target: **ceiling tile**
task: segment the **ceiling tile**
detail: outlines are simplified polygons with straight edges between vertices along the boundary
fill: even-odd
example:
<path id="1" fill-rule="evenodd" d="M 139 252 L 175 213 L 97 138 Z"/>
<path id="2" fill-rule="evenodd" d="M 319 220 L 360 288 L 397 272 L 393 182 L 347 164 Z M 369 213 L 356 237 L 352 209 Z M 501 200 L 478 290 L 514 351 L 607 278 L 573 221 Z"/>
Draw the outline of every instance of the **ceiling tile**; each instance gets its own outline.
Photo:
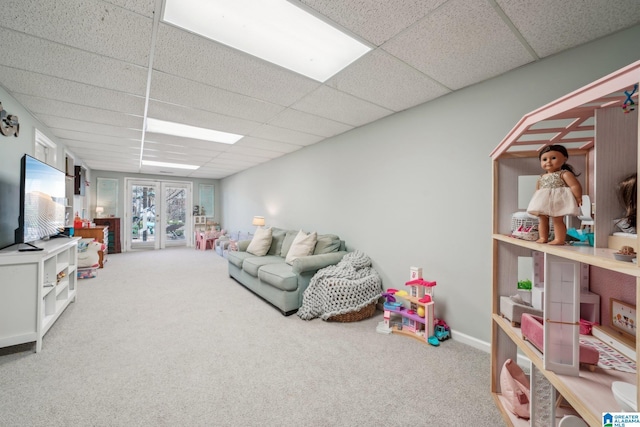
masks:
<path id="1" fill-rule="evenodd" d="M 42 114 L 46 114 L 51 116 L 81 120 L 86 122 L 108 124 L 117 124 L 122 127 L 134 129 L 142 129 L 142 116 L 137 116 L 86 106 L 26 95 L 20 94 L 16 94 L 16 99 L 29 110 L 37 115 Z"/>
<path id="2" fill-rule="evenodd" d="M 54 133 L 57 137 L 71 141 L 76 141 L 80 144 L 96 143 L 96 147 L 101 144 L 112 147 L 110 149 L 120 149 L 127 146 L 136 147 L 140 147 L 140 141 L 133 139 L 127 139 L 119 137 L 114 137 L 110 136 L 64 129 L 56 129 Z"/>
<path id="3" fill-rule="evenodd" d="M 121 7 L 128 10 L 142 15 L 149 18 L 153 18 L 155 6 L 156 6 L 156 0 L 109 0 L 109 2 L 113 4 Z"/>
<path id="4" fill-rule="evenodd" d="M 154 61 L 154 68 L 168 74 L 184 76 L 184 78 L 255 98 L 272 102 L 286 107 L 301 98 L 304 94 L 321 84 L 307 78 L 252 56 L 166 24 L 162 24 L 159 29 L 157 49 Z"/>
<path id="5" fill-rule="evenodd" d="M 190 107 L 224 115 L 233 118 L 250 119 L 257 122 L 266 122 L 282 111 L 285 107 L 276 104 L 263 101 L 243 95 L 163 73 L 154 72 L 152 78 L 150 98 L 167 103 Z"/>
<path id="6" fill-rule="evenodd" d="M 67 130 L 122 138 L 140 141 L 143 132 L 139 129 L 133 129 L 120 126 L 116 123 L 110 124 L 99 124 L 78 120 L 53 116 L 45 114 L 40 114 L 39 117 L 55 134 L 60 130 Z"/>
<path id="7" fill-rule="evenodd" d="M 230 146 L 229 150 L 226 151 L 227 153 L 238 154 L 242 155 L 243 154 L 254 157 L 262 157 L 266 159 L 271 159 L 282 156 L 285 153 L 244 146 L 240 146 L 236 144 L 232 145 L 234 146 Z"/>
<path id="8" fill-rule="evenodd" d="M 144 98 L 111 90 L 69 81 L 62 79 L 29 72 L 17 72 L 13 69 L 0 66 L 0 82 L 6 87 L 10 87 L 12 93 L 23 94 L 57 100 L 74 104 L 90 106 L 100 106 L 108 110 L 125 113 L 142 115 L 144 111 Z"/>
<path id="9" fill-rule="evenodd" d="M 363 57 L 346 69 L 327 81 L 327 85 L 397 112 L 436 98 L 451 91 L 429 77 L 403 62 L 381 49 L 376 49 Z"/>
<path id="10" fill-rule="evenodd" d="M 612 1 L 590 0 L 544 0 L 528 1 L 496 0 L 498 4 L 510 19 L 537 54 L 541 57 L 545 57 L 584 43 L 633 25 L 640 21 L 640 0 L 620 0 Z"/>
<path id="11" fill-rule="evenodd" d="M 320 136 L 274 126 L 269 124 L 266 124 L 259 127 L 255 130 L 251 132 L 250 136 L 258 138 L 277 141 L 302 146 L 311 145 L 325 139 L 324 137 Z"/>
<path id="12" fill-rule="evenodd" d="M 353 128 L 353 126 L 327 119 L 314 115 L 291 109 L 287 109 L 270 121 L 270 124 L 284 128 L 295 130 L 325 137 L 328 137 L 343 133 Z"/>
<path id="13" fill-rule="evenodd" d="M 21 47 L 17 49 L 9 50 L 3 58 L 3 65 L 17 69 L 29 71 L 96 86 L 108 88 L 119 91 L 131 92 L 141 96 L 145 95 L 147 76 L 146 69 L 138 66 L 55 43 L 50 42 L 5 29 L 0 28 L 0 39 L 7 44 Z M 30 55 L 24 55 L 24 51 L 29 51 Z"/>
<path id="14" fill-rule="evenodd" d="M 447 0 L 388 0 L 382 1 L 376 0 L 340 1 L 330 0 L 299 0 L 304 4 L 326 16 L 343 27 L 378 46 L 385 42 L 435 9 Z"/>
<path id="15" fill-rule="evenodd" d="M 534 59 L 492 7 L 487 7 L 487 0 L 451 0 L 418 23 L 382 46 L 387 51 L 451 89 L 458 89 L 498 75 L 529 62 Z"/>
<path id="16" fill-rule="evenodd" d="M 235 144 L 239 146 L 256 148 L 264 150 L 273 151 L 281 153 L 288 153 L 299 150 L 302 146 L 287 143 L 264 139 L 247 136 L 243 138 Z"/>
<path id="17" fill-rule="evenodd" d="M 359 126 L 376 120 L 393 113 L 392 111 L 327 86 L 322 86 L 291 106 L 293 109 L 330 119 L 353 126 Z"/>
<path id="18" fill-rule="evenodd" d="M 6 13 L 0 13 L 0 27 L 5 27 L 70 46 L 143 66 L 148 65 L 152 28 L 152 19 L 103 1 L 87 0 L 59 0 L 53 1 L 31 0 L 3 0 L 2 8 Z"/>
<path id="19" fill-rule="evenodd" d="M 230 145 L 222 143 L 177 136 L 150 132 L 146 132 L 145 137 L 145 143 L 155 143 L 164 144 L 168 146 L 190 148 L 199 148 L 218 151 L 226 151 Z"/>
<path id="20" fill-rule="evenodd" d="M 243 135 L 247 134 L 254 129 L 258 127 L 260 123 L 223 115 L 202 110 L 189 108 L 157 101 L 150 101 L 149 105 L 148 116 L 152 118 L 195 126 Z"/>
<path id="21" fill-rule="evenodd" d="M 251 167 L 264 162 L 267 159 L 261 158 L 253 158 L 242 155 L 235 155 L 227 153 L 224 153 L 213 160 L 209 162 L 209 166 L 218 165 L 227 165 L 230 167 Z"/>

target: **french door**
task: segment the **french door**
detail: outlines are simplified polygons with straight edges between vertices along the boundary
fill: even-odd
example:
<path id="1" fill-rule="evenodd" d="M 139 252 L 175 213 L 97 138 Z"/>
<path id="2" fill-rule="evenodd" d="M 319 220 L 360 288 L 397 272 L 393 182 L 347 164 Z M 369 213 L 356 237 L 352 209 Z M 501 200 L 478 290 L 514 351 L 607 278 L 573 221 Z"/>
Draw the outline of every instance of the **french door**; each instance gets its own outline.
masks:
<path id="1" fill-rule="evenodd" d="M 125 186 L 127 190 L 125 222 L 125 243 L 127 250 L 138 249 L 161 249 L 172 246 L 183 246 L 192 245 L 192 233 L 187 231 L 192 229 L 190 210 L 186 208 L 192 205 L 192 183 L 155 180 L 145 180 L 129 178 L 125 178 Z"/>

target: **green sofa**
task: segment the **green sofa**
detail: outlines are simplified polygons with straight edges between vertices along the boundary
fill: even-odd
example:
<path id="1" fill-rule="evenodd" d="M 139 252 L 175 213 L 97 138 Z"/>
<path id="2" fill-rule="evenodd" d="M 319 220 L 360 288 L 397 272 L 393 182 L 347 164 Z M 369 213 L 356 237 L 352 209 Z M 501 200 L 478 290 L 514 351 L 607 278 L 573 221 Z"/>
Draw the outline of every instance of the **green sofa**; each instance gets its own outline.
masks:
<path id="1" fill-rule="evenodd" d="M 245 252 L 251 240 L 238 241 L 238 251 L 228 252 L 228 264 L 229 276 L 277 308 L 286 316 L 293 314 L 302 306 L 303 293 L 318 270 L 328 266 L 337 264 L 347 252 L 344 241 L 335 235 L 329 234 L 318 235 L 316 246 L 312 255 L 296 258 L 290 265 L 285 262 L 286 255 L 299 230 L 288 230 L 272 227 L 272 241 L 267 254 L 263 256 L 258 256 Z"/>

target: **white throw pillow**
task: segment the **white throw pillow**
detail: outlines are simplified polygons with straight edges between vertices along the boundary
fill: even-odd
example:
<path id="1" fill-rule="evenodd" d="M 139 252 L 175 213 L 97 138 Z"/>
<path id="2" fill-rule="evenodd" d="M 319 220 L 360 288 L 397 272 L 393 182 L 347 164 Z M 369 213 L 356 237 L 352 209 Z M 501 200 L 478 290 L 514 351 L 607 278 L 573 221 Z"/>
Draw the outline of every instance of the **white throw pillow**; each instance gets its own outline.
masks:
<path id="1" fill-rule="evenodd" d="M 314 232 L 307 235 L 301 229 L 296 236 L 287 254 L 286 259 L 286 263 L 291 265 L 295 259 L 299 257 L 311 255 L 313 253 L 317 240 L 317 232 Z"/>
<path id="2" fill-rule="evenodd" d="M 246 250 L 247 252 L 257 256 L 262 256 L 266 255 L 271 245 L 272 239 L 272 232 L 271 228 L 263 229 L 265 228 L 258 228 L 255 234 Z"/>

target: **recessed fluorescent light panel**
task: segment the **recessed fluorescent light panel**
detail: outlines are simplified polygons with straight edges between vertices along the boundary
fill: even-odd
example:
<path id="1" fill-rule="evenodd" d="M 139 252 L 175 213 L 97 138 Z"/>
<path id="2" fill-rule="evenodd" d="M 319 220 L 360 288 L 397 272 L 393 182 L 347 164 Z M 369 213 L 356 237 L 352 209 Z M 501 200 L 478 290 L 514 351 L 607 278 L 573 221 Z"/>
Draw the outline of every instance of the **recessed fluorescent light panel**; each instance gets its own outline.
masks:
<path id="1" fill-rule="evenodd" d="M 147 118 L 146 125 L 146 132 L 158 133 L 189 138 L 229 144 L 234 144 L 244 136 L 241 135 L 229 133 L 203 128 L 155 119 L 151 118 Z"/>
<path id="2" fill-rule="evenodd" d="M 180 164 L 174 163 L 162 162 L 147 160 L 142 160 L 142 165 L 151 166 L 163 167 L 170 168 L 183 169 L 194 170 L 199 168 L 199 166 L 194 165 Z"/>
<path id="3" fill-rule="evenodd" d="M 371 50 L 371 48 L 300 8 L 285 0 L 166 0 L 163 17 L 164 21 L 281 66 L 318 81 L 323 82 Z"/>

